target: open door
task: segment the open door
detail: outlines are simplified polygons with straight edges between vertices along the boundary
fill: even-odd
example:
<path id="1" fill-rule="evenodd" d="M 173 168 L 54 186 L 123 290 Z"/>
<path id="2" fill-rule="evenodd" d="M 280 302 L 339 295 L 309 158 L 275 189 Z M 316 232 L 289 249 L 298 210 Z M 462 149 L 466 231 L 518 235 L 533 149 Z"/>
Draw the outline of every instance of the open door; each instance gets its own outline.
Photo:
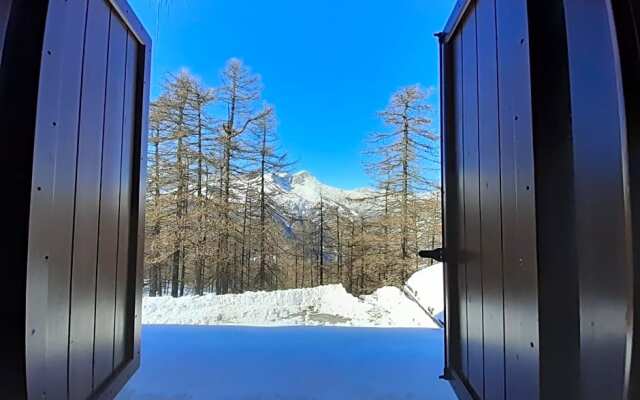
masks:
<path id="1" fill-rule="evenodd" d="M 11 321 L 8 325 L 11 335 L 10 356 L 2 361 L 2 398 L 64 399 L 113 398 L 139 365 L 142 290 L 147 111 L 149 90 L 150 39 L 125 0 L 51 0 L 43 1 L 3 1 L 0 10 L 2 111 L 10 139 L 3 151 L 3 176 L 9 176 L 16 194 L 9 222 L 16 230 L 7 254 L 11 266 L 10 287 Z"/>
<path id="2" fill-rule="evenodd" d="M 441 37 L 444 105 L 443 166 L 445 193 L 447 321 L 447 362 L 445 377 L 451 380 L 459 396 L 472 399 L 539 399 L 538 353 L 539 341 L 537 317 L 538 309 L 538 292 L 533 157 L 531 92 L 529 72 L 527 1 L 480 0 L 460 2 Z"/>
<path id="3" fill-rule="evenodd" d="M 638 306 L 637 239 L 638 213 L 638 93 L 638 9 L 633 1 L 621 0 L 460 0 L 442 35 L 443 161 L 447 319 L 445 376 L 462 399 L 638 399 Z"/>

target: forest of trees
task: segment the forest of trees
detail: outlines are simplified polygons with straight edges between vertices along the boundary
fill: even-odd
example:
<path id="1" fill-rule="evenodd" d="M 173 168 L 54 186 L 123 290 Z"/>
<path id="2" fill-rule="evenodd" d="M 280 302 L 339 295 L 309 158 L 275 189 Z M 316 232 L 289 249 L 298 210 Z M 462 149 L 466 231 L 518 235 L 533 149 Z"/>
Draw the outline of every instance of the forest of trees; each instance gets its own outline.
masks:
<path id="1" fill-rule="evenodd" d="M 425 178 L 424 166 L 432 162 L 437 155 L 438 137 L 431 129 L 427 96 L 417 85 L 404 88 L 393 94 L 387 108 L 378 114 L 387 129 L 371 135 L 367 144 L 367 171 L 376 183 L 369 200 L 371 212 L 355 213 L 323 200 L 305 212 L 291 210 L 277 201 L 279 193 L 267 184 L 268 177 L 291 170 L 292 165 L 278 144 L 275 108 L 261 99 L 261 83 L 259 77 L 237 59 L 230 59 L 222 70 L 218 87 L 209 88 L 185 71 L 167 78 L 160 96 L 150 105 L 148 186 L 146 202 L 145 290 L 151 296 L 215 293 L 220 294 L 304 287 L 341 282 L 350 293 L 359 294 L 370 292 L 381 286 L 403 283 L 418 267 L 417 249 L 440 245 L 440 201 L 436 186 Z"/>

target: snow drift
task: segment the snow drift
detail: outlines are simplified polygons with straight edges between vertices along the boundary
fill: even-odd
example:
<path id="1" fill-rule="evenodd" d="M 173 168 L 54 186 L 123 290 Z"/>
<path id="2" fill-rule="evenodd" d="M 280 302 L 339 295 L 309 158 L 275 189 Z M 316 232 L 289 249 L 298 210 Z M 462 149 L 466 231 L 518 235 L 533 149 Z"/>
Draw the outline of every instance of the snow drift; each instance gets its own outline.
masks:
<path id="1" fill-rule="evenodd" d="M 405 286 L 426 309 L 436 318 L 444 324 L 444 292 L 443 267 L 441 263 L 426 267 L 426 266 L 415 273 L 409 278 Z"/>
<path id="2" fill-rule="evenodd" d="M 438 328 L 434 322 L 422 309 L 433 310 L 432 314 L 441 313 L 443 308 L 442 289 L 442 267 L 438 264 L 415 273 L 408 281 L 407 288 L 421 304 L 422 308 L 396 287 L 382 287 L 370 295 L 356 297 L 348 293 L 342 285 L 328 285 L 311 288 L 284 290 L 268 292 L 246 292 L 241 294 L 189 296 L 179 298 L 163 297 L 144 297 L 143 302 L 143 324 L 221 325 L 272 326 L 314 325 L 372 327 L 415 327 Z"/>

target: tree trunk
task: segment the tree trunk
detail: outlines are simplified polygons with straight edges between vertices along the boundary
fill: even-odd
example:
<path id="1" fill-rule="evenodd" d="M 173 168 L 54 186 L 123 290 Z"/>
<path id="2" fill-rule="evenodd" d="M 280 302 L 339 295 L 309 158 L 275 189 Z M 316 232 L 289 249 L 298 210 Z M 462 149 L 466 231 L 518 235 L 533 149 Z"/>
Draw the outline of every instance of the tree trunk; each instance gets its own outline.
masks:
<path id="1" fill-rule="evenodd" d="M 199 224 L 198 235 L 198 243 L 196 249 L 195 288 L 195 295 L 203 295 L 203 276 L 204 262 L 203 258 L 204 236 L 204 202 L 202 189 L 203 165 L 203 157 L 204 157 L 202 145 L 202 115 L 201 104 L 198 102 L 198 133 L 197 137 L 198 153 L 197 184 L 198 202 L 198 220 Z"/>
<path id="2" fill-rule="evenodd" d="M 179 262 L 180 268 L 180 287 L 179 294 L 181 297 L 184 296 L 185 282 L 185 271 L 186 267 L 184 257 L 184 249 L 182 248 L 180 252 Z"/>
<path id="3" fill-rule="evenodd" d="M 340 220 L 339 207 L 336 210 L 336 226 L 337 246 L 336 244 L 337 250 L 337 256 L 336 254 L 337 262 L 337 267 L 338 283 L 342 282 L 342 251 L 340 239 Z"/>
<path id="4" fill-rule="evenodd" d="M 402 262 L 401 277 L 402 282 L 405 282 L 407 278 L 406 261 L 408 257 L 408 251 L 407 247 L 408 241 L 408 203 L 409 181 L 409 124 L 407 114 L 408 116 L 408 105 L 406 105 L 403 117 L 403 131 L 402 141 L 403 145 L 402 158 L 402 199 L 401 210 L 402 214 L 401 233 L 401 258 Z"/>
<path id="5" fill-rule="evenodd" d="M 360 294 L 364 293 L 364 285 L 365 277 L 364 273 L 365 269 L 366 251 L 366 244 L 364 239 L 365 233 L 365 224 L 362 220 L 361 233 L 361 253 L 360 276 L 359 278 L 360 284 L 359 283 L 360 288 Z"/>
<path id="6" fill-rule="evenodd" d="M 324 212 L 323 199 L 321 195 L 320 200 L 320 232 L 319 255 L 319 273 L 320 285 L 324 285 Z"/>
<path id="7" fill-rule="evenodd" d="M 179 293 L 179 279 L 180 257 L 180 252 L 177 247 L 173 255 L 172 277 L 171 284 L 171 297 L 178 297 Z"/>
<path id="8" fill-rule="evenodd" d="M 266 141 L 267 129 L 265 125 L 262 134 L 261 158 L 261 162 L 260 205 L 260 240 L 259 244 L 260 248 L 259 281 L 259 288 L 264 290 L 266 287 L 266 281 L 267 279 L 265 246 L 266 234 L 266 214 L 265 191 L 265 175 Z"/>

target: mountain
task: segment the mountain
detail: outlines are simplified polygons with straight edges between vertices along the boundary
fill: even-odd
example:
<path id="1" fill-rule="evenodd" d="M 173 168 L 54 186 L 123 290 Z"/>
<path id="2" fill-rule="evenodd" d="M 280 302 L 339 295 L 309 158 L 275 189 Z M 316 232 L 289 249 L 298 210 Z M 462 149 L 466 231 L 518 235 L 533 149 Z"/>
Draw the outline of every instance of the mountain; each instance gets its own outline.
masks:
<path id="1" fill-rule="evenodd" d="M 291 211 L 303 215 L 319 204 L 321 195 L 327 207 L 340 208 L 343 212 L 355 215 L 360 215 L 373 212 L 374 204 L 372 198 L 376 193 L 371 189 L 363 188 L 350 190 L 337 188 L 323 183 L 307 171 L 301 171 L 291 174 L 287 173 L 271 174 L 266 177 L 266 188 L 282 206 Z"/>

